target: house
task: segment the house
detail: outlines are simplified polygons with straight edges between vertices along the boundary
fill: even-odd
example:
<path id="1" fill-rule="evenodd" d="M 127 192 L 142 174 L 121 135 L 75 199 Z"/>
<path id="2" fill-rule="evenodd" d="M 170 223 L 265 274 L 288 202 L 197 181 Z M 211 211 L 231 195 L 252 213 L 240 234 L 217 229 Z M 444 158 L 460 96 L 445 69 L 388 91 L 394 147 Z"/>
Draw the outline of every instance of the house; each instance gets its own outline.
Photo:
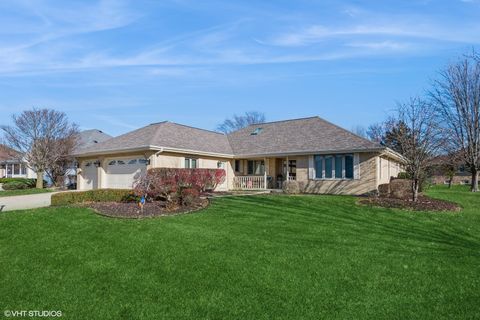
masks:
<path id="1" fill-rule="evenodd" d="M 467 185 L 471 184 L 471 180 L 472 176 L 471 172 L 466 167 L 460 152 L 456 152 L 449 155 L 441 155 L 436 157 L 432 159 L 431 164 L 429 170 L 432 184 L 462 184 Z"/>
<path id="2" fill-rule="evenodd" d="M 281 188 L 285 180 L 296 180 L 304 184 L 306 193 L 365 194 L 376 190 L 379 184 L 389 182 L 391 176 L 397 176 L 402 167 L 402 156 L 395 152 L 354 134 L 319 117 L 305 118 L 271 122 L 252 125 L 227 135 L 215 132 L 166 121 L 152 124 L 111 139 L 77 151 L 75 155 L 79 164 L 78 189 L 83 190 L 102 188 L 131 188 L 135 180 L 149 168 L 161 167 L 182 168 L 223 168 L 226 172 L 226 180 L 217 190 Z"/>
<path id="3" fill-rule="evenodd" d="M 26 162 L 22 160 L 21 154 L 17 151 L 4 145 L 0 145 L 0 179 L 5 177 L 10 178 L 35 178 L 36 176 L 35 172 L 28 167 Z"/>
<path id="4" fill-rule="evenodd" d="M 91 147 L 101 142 L 103 142 L 112 138 L 113 137 L 109 135 L 100 130 L 96 129 L 90 129 L 82 131 L 78 134 L 78 138 L 77 145 L 74 151 L 75 154 L 80 149 Z M 78 163 L 73 162 L 66 171 L 65 178 L 65 185 L 71 188 L 76 188 L 77 180 L 77 167 Z"/>

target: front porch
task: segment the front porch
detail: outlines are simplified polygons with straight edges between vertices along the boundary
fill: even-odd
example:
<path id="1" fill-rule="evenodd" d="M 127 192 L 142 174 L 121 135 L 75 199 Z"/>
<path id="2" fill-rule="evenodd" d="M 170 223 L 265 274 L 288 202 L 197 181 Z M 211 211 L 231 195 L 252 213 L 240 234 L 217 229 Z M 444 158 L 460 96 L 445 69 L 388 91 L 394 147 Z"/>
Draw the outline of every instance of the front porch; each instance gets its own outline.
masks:
<path id="1" fill-rule="evenodd" d="M 234 161 L 234 171 L 235 175 L 233 179 L 233 190 L 254 190 L 277 189 L 281 189 L 283 182 L 288 181 L 296 180 L 296 159 L 285 157 L 282 158 L 277 157 L 273 158 L 235 159 Z"/>

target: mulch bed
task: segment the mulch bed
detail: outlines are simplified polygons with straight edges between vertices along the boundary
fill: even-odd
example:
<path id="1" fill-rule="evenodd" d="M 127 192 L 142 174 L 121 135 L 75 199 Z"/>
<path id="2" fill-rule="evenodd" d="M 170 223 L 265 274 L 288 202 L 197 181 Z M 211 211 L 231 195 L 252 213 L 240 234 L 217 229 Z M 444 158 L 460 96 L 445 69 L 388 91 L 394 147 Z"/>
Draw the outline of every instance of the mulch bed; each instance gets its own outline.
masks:
<path id="1" fill-rule="evenodd" d="M 371 197 L 359 200 L 359 203 L 367 205 L 389 208 L 396 208 L 409 210 L 416 211 L 460 211 L 461 207 L 454 203 L 448 201 L 436 199 L 421 195 L 419 195 L 417 202 L 413 202 L 410 198 L 408 199 L 387 198 L 379 197 Z"/>
<path id="2" fill-rule="evenodd" d="M 123 218 L 148 218 L 162 216 L 169 216 L 190 213 L 200 210 L 208 206 L 209 202 L 207 199 L 200 199 L 198 202 L 190 206 L 181 206 L 174 208 L 170 208 L 166 206 L 166 202 L 162 201 L 157 201 L 149 202 L 144 205 L 143 214 L 137 203 L 133 202 L 95 202 L 81 205 L 94 209 L 98 214 L 110 217 Z"/>

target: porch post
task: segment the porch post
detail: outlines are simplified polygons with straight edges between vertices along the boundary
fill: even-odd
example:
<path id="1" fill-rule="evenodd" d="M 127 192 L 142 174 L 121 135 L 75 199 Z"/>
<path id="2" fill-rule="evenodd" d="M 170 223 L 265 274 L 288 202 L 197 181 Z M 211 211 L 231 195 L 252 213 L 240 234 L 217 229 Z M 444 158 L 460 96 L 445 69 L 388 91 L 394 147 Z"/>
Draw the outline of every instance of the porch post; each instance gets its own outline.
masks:
<path id="1" fill-rule="evenodd" d="M 267 189 L 267 159 L 265 156 L 264 161 L 264 189 Z"/>
<path id="2" fill-rule="evenodd" d="M 287 155 L 286 160 L 286 181 L 289 181 L 290 180 L 289 171 L 289 159 Z"/>

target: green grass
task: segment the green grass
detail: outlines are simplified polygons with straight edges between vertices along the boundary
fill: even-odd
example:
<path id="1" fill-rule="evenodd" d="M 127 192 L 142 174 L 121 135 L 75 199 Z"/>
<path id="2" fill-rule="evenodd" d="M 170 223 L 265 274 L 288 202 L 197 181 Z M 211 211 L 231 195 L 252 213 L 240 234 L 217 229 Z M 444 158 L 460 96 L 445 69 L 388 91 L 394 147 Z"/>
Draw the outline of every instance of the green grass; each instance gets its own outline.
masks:
<path id="1" fill-rule="evenodd" d="M 31 189 L 9 190 L 4 190 L 0 191 L 0 197 L 13 196 L 24 195 L 37 194 L 42 193 L 53 192 L 53 190 L 49 189 L 41 189 L 33 188 Z"/>
<path id="2" fill-rule="evenodd" d="M 249 196 L 216 199 L 211 207 L 199 213 L 181 216 L 143 220 L 120 220 L 102 217 L 82 208 L 49 208 L 0 214 L 0 310 L 62 310 L 64 319 L 420 319 L 480 319 L 480 194 L 469 194 L 465 188 L 436 188 L 429 191 L 433 196 L 460 202 L 465 209 L 459 213 L 423 213 L 357 206 L 353 197 L 331 196 Z"/>

